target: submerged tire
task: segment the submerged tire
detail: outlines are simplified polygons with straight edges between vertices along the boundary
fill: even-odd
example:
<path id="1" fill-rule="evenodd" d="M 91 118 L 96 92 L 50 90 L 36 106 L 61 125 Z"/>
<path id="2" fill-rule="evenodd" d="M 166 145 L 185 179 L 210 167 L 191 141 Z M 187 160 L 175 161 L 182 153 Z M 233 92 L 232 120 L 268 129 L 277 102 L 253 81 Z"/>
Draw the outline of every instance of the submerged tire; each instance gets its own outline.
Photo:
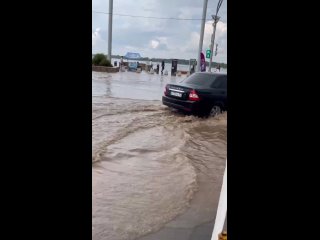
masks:
<path id="1" fill-rule="evenodd" d="M 214 105 L 210 110 L 209 115 L 210 117 L 214 117 L 222 113 L 222 109 L 220 105 Z"/>

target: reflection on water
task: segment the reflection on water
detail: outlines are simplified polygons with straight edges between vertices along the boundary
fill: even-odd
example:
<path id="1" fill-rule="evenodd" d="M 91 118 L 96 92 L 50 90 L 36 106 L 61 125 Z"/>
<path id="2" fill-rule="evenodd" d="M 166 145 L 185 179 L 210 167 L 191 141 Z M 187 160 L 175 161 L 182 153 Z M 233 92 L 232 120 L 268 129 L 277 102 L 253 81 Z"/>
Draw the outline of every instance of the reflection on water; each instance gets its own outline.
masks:
<path id="1" fill-rule="evenodd" d="M 123 72 L 115 73 L 111 74 L 102 72 L 92 72 L 92 95 L 96 97 L 97 96 L 103 96 L 123 98 L 137 99 L 152 100 L 161 100 L 164 88 L 167 83 L 175 83 L 180 81 L 186 78 L 186 74 L 180 77 L 163 76 L 155 74 L 149 74 L 144 71 L 140 73 L 130 72 Z"/>
<path id="2" fill-rule="evenodd" d="M 106 80 L 106 96 L 111 97 L 112 93 L 111 88 L 111 83 L 110 78 Z"/>

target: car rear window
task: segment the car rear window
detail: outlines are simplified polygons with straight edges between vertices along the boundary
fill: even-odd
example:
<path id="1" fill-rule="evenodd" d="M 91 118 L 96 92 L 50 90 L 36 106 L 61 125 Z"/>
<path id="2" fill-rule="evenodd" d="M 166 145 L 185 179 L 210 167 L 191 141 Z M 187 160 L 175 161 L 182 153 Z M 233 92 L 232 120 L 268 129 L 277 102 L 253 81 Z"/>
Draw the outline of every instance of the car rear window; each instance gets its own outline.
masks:
<path id="1" fill-rule="evenodd" d="M 216 78 L 216 75 L 210 74 L 194 73 L 184 80 L 182 81 L 185 83 L 187 83 L 200 86 L 210 87 L 212 83 L 213 83 Z"/>
<path id="2" fill-rule="evenodd" d="M 220 76 L 218 77 L 217 77 L 211 86 L 212 87 L 214 88 L 227 89 L 227 76 Z"/>

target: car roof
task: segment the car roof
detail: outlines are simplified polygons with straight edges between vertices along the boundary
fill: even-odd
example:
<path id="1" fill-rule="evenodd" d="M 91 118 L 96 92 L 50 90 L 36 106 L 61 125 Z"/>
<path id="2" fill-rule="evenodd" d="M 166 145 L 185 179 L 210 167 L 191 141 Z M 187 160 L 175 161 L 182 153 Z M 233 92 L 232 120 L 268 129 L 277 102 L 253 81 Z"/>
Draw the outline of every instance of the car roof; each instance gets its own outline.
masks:
<path id="1" fill-rule="evenodd" d="M 225 72 L 194 72 L 197 73 L 201 74 L 214 75 L 227 75 L 227 73 Z"/>

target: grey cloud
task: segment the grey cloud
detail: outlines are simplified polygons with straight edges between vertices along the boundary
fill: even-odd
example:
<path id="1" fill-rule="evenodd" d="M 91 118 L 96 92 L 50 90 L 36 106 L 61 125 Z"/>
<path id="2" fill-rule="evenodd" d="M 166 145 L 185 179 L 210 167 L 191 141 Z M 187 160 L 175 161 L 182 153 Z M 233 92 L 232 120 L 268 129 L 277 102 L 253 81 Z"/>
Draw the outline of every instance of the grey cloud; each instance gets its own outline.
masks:
<path id="1" fill-rule="evenodd" d="M 168 50 L 168 48 L 166 44 L 160 43 L 157 47 L 156 49 L 159 50 Z"/>
<path id="2" fill-rule="evenodd" d="M 138 18 L 119 16 L 113 16 L 113 40 L 112 44 L 113 50 L 113 54 L 123 54 L 127 46 L 138 49 L 143 56 L 154 55 L 148 57 L 165 57 L 172 58 L 176 57 L 183 58 L 194 58 L 197 53 L 198 44 L 195 40 L 191 41 L 192 33 L 200 33 L 201 21 L 185 21 L 165 20 Z M 137 0 L 133 1 L 125 0 L 116 0 L 114 3 L 114 13 L 126 14 L 143 16 L 164 17 L 172 17 L 201 18 L 203 1 L 187 0 Z M 108 26 L 108 15 L 98 14 L 93 14 L 92 23 L 93 33 L 96 28 L 100 28 L 101 44 L 104 46 L 94 46 L 92 50 L 94 52 L 102 49 L 107 52 Z M 218 54 L 217 58 L 227 60 L 226 47 L 227 49 L 227 37 L 225 33 L 219 40 L 219 47 L 224 53 Z M 102 0 L 93 0 L 93 10 L 108 12 L 108 1 Z M 223 22 L 227 23 L 227 0 L 224 0 L 219 13 Z M 207 19 L 212 15 L 215 10 L 218 0 L 208 2 Z M 150 48 L 150 40 L 158 40 L 158 36 L 166 39 L 166 42 L 160 42 L 156 49 Z M 205 39 L 206 43 L 211 39 Z"/>

